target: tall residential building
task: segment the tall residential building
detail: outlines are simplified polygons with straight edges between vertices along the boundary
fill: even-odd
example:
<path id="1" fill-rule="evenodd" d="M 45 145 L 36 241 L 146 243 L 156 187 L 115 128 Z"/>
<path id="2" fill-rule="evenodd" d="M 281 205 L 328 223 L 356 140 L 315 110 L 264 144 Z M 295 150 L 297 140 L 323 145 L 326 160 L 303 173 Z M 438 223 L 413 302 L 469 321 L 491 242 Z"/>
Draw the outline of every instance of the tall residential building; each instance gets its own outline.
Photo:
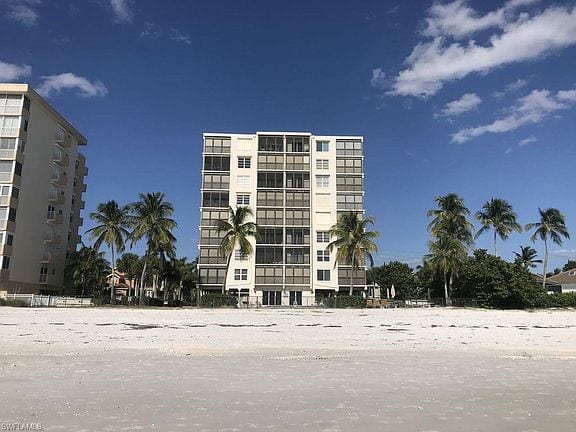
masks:
<path id="1" fill-rule="evenodd" d="M 83 222 L 79 212 L 85 207 L 81 196 L 86 189 L 84 178 L 87 174 L 85 158 L 79 151 L 79 146 L 86 145 L 86 138 L 58 113 L 27 84 L 0 84 L 0 290 L 12 293 L 60 293 L 63 288 L 65 266 L 68 253 L 75 250 L 80 238 L 77 231 Z"/>
<path id="2" fill-rule="evenodd" d="M 254 254 L 245 257 L 238 249 L 232 256 L 226 279 L 227 292 L 237 295 L 240 290 L 242 301 L 264 305 L 312 305 L 338 293 L 348 294 L 352 275 L 354 291 L 365 291 L 365 269 L 357 269 L 351 274 L 352 268 L 335 263 L 335 250 L 330 253 L 325 249 L 331 240 L 328 232 L 343 212 L 364 212 L 363 138 L 359 136 L 316 136 L 309 133 L 274 132 L 258 132 L 253 134 L 204 133 L 199 257 L 199 284 L 202 291 L 221 292 L 226 271 L 226 258 L 217 254 L 221 238 L 214 227 L 218 219 L 228 219 L 228 206 L 248 206 L 254 211 L 255 221 L 260 227 L 261 237 L 257 242 L 252 239 Z"/>

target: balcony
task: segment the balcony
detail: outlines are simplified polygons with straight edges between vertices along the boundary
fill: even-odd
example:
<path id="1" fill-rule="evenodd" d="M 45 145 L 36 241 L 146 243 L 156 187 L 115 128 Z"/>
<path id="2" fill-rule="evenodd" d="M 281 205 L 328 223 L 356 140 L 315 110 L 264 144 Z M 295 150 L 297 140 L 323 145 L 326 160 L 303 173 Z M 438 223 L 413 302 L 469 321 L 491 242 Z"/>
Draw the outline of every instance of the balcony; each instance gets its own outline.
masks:
<path id="1" fill-rule="evenodd" d="M 63 222 L 63 215 L 61 214 L 57 214 L 54 212 L 48 212 L 47 217 L 47 222 L 48 222 L 52 224 L 62 224 Z"/>
<path id="2" fill-rule="evenodd" d="M 6 255 L 10 256 L 12 253 L 12 245 L 2 244 L 0 244 L 0 255 L 4 256 Z"/>
<path id="3" fill-rule="evenodd" d="M 9 280 L 9 270 L 7 269 L 0 269 L 0 281 L 3 282 L 4 282 Z"/>
<path id="4" fill-rule="evenodd" d="M 0 220 L 0 231 L 5 231 L 14 232 L 15 230 L 15 222 L 8 220 Z"/>
<path id="5" fill-rule="evenodd" d="M 60 244 L 62 239 L 61 235 L 59 235 L 55 233 L 46 233 L 49 235 L 45 235 L 44 239 L 47 243 L 56 244 Z"/>
<path id="6" fill-rule="evenodd" d="M 4 128 L 0 128 L 0 135 L 3 137 L 19 137 L 20 133 L 20 127 L 16 128 L 12 127 L 8 128 L 2 127 Z"/>
<path id="7" fill-rule="evenodd" d="M 81 216 L 79 219 L 78 217 L 78 227 L 79 227 L 83 226 L 84 220 Z"/>
<path id="8" fill-rule="evenodd" d="M 87 190 L 87 186 L 88 185 L 84 184 L 82 186 L 82 192 L 86 192 Z"/>
<path id="9" fill-rule="evenodd" d="M 44 264 L 48 264 L 52 263 L 53 258 L 52 253 L 51 251 L 44 251 L 43 254 L 41 261 Z"/>
<path id="10" fill-rule="evenodd" d="M 0 196 L 0 206 L 10 206 L 16 209 L 18 201 L 14 198 L 12 196 L 8 196 L 2 195 L 4 196 Z"/>
<path id="11" fill-rule="evenodd" d="M 70 161 L 69 156 L 64 153 L 65 152 L 58 151 L 54 151 L 53 155 L 53 159 L 55 163 L 59 165 L 61 167 L 66 167 L 69 165 Z"/>
<path id="12" fill-rule="evenodd" d="M 57 189 L 54 189 L 49 191 L 49 201 L 53 204 L 64 204 L 65 200 L 65 196 L 64 192 Z"/>
<path id="13" fill-rule="evenodd" d="M 86 204 L 84 200 L 82 200 L 80 204 L 80 209 L 85 209 Z"/>
<path id="14" fill-rule="evenodd" d="M 20 105 L 12 105 L 0 106 L 0 115 L 21 115 L 22 111 L 22 104 L 18 104 Z"/>
<path id="15" fill-rule="evenodd" d="M 18 152 L 17 149 L 0 149 L 0 159 L 2 159 L 15 160 L 17 156 Z"/>
<path id="16" fill-rule="evenodd" d="M 51 179 L 51 181 L 53 184 L 63 186 L 67 184 L 67 176 L 64 174 L 58 174 L 57 176 L 53 175 Z"/>

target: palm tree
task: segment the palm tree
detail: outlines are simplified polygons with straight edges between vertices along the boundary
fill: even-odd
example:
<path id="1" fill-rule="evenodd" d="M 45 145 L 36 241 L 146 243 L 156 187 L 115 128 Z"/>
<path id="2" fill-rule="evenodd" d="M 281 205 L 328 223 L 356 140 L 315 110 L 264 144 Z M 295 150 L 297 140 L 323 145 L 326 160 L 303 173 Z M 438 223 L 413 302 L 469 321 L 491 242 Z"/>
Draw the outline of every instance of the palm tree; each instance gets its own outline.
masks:
<path id="1" fill-rule="evenodd" d="M 224 234 L 219 247 L 219 255 L 227 259 L 226 269 L 222 286 L 222 294 L 225 294 L 226 282 L 232 255 L 238 246 L 241 255 L 251 255 L 253 252 L 253 247 L 249 238 L 259 239 L 258 227 L 255 222 L 247 221 L 248 218 L 253 216 L 253 212 L 249 207 L 239 206 L 234 210 L 230 205 L 229 210 L 228 220 L 221 219 L 216 222 L 216 230 L 218 234 Z"/>
<path id="2" fill-rule="evenodd" d="M 173 204 L 164 200 L 165 194 L 158 192 L 155 193 L 139 194 L 139 201 L 130 204 L 129 207 L 132 213 L 130 219 L 130 223 L 133 229 L 130 237 L 133 244 L 144 238 L 146 239 L 146 251 L 144 257 L 144 264 L 141 275 L 139 289 L 140 305 L 144 304 L 144 284 L 149 256 L 161 254 L 162 255 L 169 251 L 170 255 L 175 250 L 174 246 L 176 239 L 171 231 L 176 228 L 177 224 L 171 217 L 174 211 Z"/>
<path id="3" fill-rule="evenodd" d="M 351 266 L 350 279 L 350 287 L 349 296 L 353 295 L 353 276 L 356 269 L 365 263 L 367 257 L 372 268 L 374 262 L 372 254 L 377 252 L 377 245 L 373 242 L 380 234 L 376 231 L 367 231 L 367 225 L 374 225 L 374 217 L 368 217 L 362 220 L 356 212 L 350 212 L 342 215 L 339 219 L 336 224 L 331 227 L 329 231 L 330 237 L 335 238 L 332 242 L 328 244 L 327 249 L 330 253 L 333 249 L 336 249 L 336 263 L 348 264 Z"/>
<path id="4" fill-rule="evenodd" d="M 562 213 L 556 208 L 551 208 L 544 210 L 539 208 L 540 218 L 539 222 L 526 224 L 525 230 L 536 230 L 530 238 L 533 242 L 538 238 L 544 241 L 545 253 L 543 267 L 543 278 L 542 285 L 545 289 L 548 255 L 548 248 L 547 241 L 549 236 L 556 245 L 562 245 L 562 237 L 566 238 L 570 238 L 565 222 L 565 219 Z"/>
<path id="5" fill-rule="evenodd" d="M 537 259 L 537 251 L 533 248 L 529 246 L 520 246 L 520 252 L 513 252 L 517 260 L 527 269 L 536 267 L 536 263 L 541 263 L 544 261 Z"/>
<path id="6" fill-rule="evenodd" d="M 459 270 L 467 256 L 464 244 L 455 238 L 442 235 L 435 241 L 429 241 L 429 247 L 430 253 L 425 257 L 425 261 L 434 269 L 443 274 L 444 288 L 444 296 L 447 304 L 449 304 L 454 276 L 457 276 Z"/>
<path id="7" fill-rule="evenodd" d="M 470 213 L 469 209 L 464 204 L 463 199 L 453 192 L 444 196 L 437 196 L 435 199 L 438 205 L 438 209 L 432 209 L 427 212 L 428 217 L 433 217 L 432 221 L 428 224 L 428 229 L 433 237 L 438 239 L 442 236 L 446 236 L 451 237 L 459 241 L 467 247 L 473 246 L 473 233 L 474 227 L 467 219 Z"/>
<path id="8" fill-rule="evenodd" d="M 72 252 L 69 257 L 65 272 L 65 277 L 67 285 L 72 286 L 76 288 L 76 292 L 82 295 L 95 293 L 104 286 L 106 276 L 110 263 L 105 259 L 104 254 L 93 247 L 87 247 L 83 245 L 80 250 Z"/>
<path id="9" fill-rule="evenodd" d="M 94 247 L 98 250 L 102 243 L 106 243 L 111 250 L 112 266 L 112 273 L 110 298 L 111 304 L 115 304 L 115 294 L 114 285 L 116 264 L 115 257 L 115 250 L 121 252 L 124 250 L 125 240 L 130 234 L 126 228 L 128 225 L 128 211 L 127 207 L 120 207 L 116 201 L 112 200 L 107 202 L 99 204 L 97 208 L 97 212 L 90 213 L 90 218 L 94 220 L 99 224 L 87 231 L 91 238 L 95 240 Z"/>
<path id="10" fill-rule="evenodd" d="M 475 236 L 476 240 L 482 234 L 487 231 L 492 227 L 493 233 L 494 255 L 498 257 L 497 246 L 497 236 L 504 240 L 508 238 L 513 231 L 522 232 L 522 228 L 516 221 L 517 215 L 513 210 L 511 205 L 505 200 L 497 198 L 491 198 L 491 200 L 485 203 L 480 211 L 476 213 L 475 217 L 482 225 Z"/>

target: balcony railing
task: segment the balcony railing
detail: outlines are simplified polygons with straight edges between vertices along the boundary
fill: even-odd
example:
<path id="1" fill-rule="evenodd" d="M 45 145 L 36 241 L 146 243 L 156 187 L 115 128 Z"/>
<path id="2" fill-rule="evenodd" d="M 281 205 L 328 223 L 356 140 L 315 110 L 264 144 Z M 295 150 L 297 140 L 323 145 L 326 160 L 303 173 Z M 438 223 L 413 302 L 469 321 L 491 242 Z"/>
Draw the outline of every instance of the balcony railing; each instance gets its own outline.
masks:
<path id="1" fill-rule="evenodd" d="M 17 149 L 0 149 L 0 159 L 6 159 L 13 160 L 16 158 L 17 154 Z"/>
<path id="2" fill-rule="evenodd" d="M 0 172 L 0 182 L 8 182 L 8 183 L 12 181 L 13 173 L 11 172 Z"/>
<path id="3" fill-rule="evenodd" d="M 63 167 L 67 167 L 68 166 L 70 161 L 69 156 L 62 152 L 58 151 L 54 151 L 53 156 L 54 162 L 56 162 L 59 166 Z"/>
<path id="4" fill-rule="evenodd" d="M 44 251 L 43 254 L 41 262 L 44 263 L 51 263 L 52 261 L 52 253 L 49 251 Z"/>
<path id="5" fill-rule="evenodd" d="M 0 106 L 0 115 L 20 115 L 22 111 L 22 105 L 17 105 L 19 106 Z"/>
<path id="6" fill-rule="evenodd" d="M 0 135 L 4 137 L 18 137 L 20 133 L 20 128 L 0 128 Z"/>
<path id="7" fill-rule="evenodd" d="M 54 212 L 48 212 L 47 216 L 47 220 L 49 223 L 56 224 L 62 224 L 63 220 L 63 215 L 61 214 L 57 214 Z"/>
<path id="8" fill-rule="evenodd" d="M 48 197 L 50 202 L 56 204 L 63 204 L 65 201 L 65 195 L 62 191 L 58 190 L 50 190 L 49 193 L 49 197 Z"/>
<path id="9" fill-rule="evenodd" d="M 67 183 L 67 176 L 65 175 L 60 174 L 56 176 L 54 174 L 51 179 L 52 183 L 56 185 L 66 185 Z"/>

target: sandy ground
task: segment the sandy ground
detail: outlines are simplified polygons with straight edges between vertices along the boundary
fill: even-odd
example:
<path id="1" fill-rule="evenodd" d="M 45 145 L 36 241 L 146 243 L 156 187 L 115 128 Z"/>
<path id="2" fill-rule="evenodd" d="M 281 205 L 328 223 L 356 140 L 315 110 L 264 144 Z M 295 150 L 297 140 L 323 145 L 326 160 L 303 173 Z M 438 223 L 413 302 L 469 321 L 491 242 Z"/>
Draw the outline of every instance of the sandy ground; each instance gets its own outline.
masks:
<path id="1" fill-rule="evenodd" d="M 340 310 L 245 310 L 25 309 L 0 307 L 0 429 L 10 423 L 41 425 L 42 430 L 101 431 L 159 430 L 164 431 L 246 431 L 275 430 L 321 431 L 576 431 L 576 311 L 495 311 L 450 309 Z"/>

